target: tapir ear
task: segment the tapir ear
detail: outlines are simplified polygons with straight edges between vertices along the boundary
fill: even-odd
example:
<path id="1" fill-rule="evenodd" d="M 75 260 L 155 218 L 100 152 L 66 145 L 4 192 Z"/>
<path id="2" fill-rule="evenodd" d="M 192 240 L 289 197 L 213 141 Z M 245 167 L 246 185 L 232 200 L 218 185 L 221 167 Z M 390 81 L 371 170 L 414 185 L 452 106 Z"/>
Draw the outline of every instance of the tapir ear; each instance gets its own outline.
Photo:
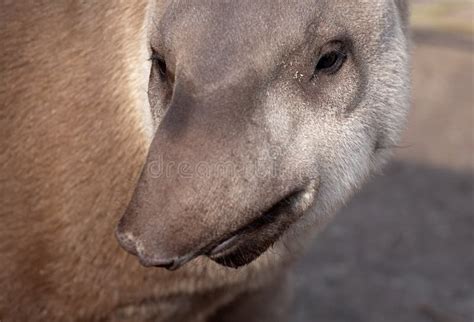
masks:
<path id="1" fill-rule="evenodd" d="M 404 31 L 407 31 L 409 24 L 410 11 L 409 8 L 409 1 L 407 0 L 394 0 L 397 8 L 399 12 L 403 26 Z"/>

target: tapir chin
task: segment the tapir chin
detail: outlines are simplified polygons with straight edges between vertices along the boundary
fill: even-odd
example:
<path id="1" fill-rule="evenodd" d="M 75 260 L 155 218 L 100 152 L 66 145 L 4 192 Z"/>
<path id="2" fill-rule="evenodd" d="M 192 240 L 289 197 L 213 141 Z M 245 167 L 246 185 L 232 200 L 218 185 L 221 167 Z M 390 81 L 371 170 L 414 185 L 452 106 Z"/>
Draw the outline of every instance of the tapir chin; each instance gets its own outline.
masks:
<path id="1" fill-rule="evenodd" d="M 409 41 L 407 0 L 236 0 L 32 1 L 0 1 L 0 126 L 1 136 L 0 177 L 0 321 L 208 321 L 287 321 L 286 310 L 291 300 L 288 277 L 292 263 L 316 233 L 372 172 L 380 168 L 398 141 L 409 104 Z"/>

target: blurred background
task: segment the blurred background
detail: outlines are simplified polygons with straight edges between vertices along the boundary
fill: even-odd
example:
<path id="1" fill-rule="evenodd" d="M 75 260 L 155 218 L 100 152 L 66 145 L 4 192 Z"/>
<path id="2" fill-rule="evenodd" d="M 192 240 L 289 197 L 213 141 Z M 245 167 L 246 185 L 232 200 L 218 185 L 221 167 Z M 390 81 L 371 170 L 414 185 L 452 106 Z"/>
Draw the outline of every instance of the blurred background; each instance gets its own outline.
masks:
<path id="1" fill-rule="evenodd" d="M 374 177 L 314 242 L 307 256 L 298 265 L 295 278 L 297 289 L 292 321 L 301 322 L 319 321 L 330 322 L 474 322 L 474 101 L 473 96 L 474 54 L 474 1 L 440 0 L 412 0 L 413 54 L 413 102 L 407 130 L 393 160 L 382 175 Z"/>

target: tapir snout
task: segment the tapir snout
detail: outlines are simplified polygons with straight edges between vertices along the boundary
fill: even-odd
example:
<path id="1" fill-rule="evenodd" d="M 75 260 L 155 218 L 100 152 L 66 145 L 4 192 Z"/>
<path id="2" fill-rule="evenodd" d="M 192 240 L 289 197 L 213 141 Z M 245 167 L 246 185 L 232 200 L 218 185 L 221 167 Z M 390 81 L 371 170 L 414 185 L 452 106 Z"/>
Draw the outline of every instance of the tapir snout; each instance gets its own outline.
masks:
<path id="1" fill-rule="evenodd" d="M 215 92 L 205 96 L 194 96 L 192 90 L 177 84 L 172 102 L 156 133 L 133 197 L 117 229 L 118 240 L 127 251 L 138 256 L 142 265 L 164 267 L 173 269 L 200 255 L 211 255 L 226 245 L 235 247 L 230 241 L 249 247 L 261 247 L 263 252 L 274 240 L 275 234 L 287 224 L 288 218 L 278 221 L 267 213 L 283 199 L 303 190 L 299 183 L 280 170 L 277 174 L 274 169 L 281 169 L 285 161 L 285 154 L 274 150 L 274 143 L 266 140 L 265 129 L 251 119 L 255 116 L 238 106 L 251 106 L 254 95 L 254 87 L 244 83 L 224 91 L 218 97 Z M 265 221 L 276 221 L 268 232 L 260 230 L 258 239 L 251 237 L 257 225 L 265 225 Z M 240 266 L 235 258 L 227 266 Z M 245 242 L 236 235 L 248 236 Z M 244 260 L 242 264 L 254 258 L 250 255 L 248 260 Z M 282 142 L 281 149 L 288 143 Z M 269 217 L 262 219 L 262 214 Z M 259 241 L 267 238 L 268 242 Z"/>

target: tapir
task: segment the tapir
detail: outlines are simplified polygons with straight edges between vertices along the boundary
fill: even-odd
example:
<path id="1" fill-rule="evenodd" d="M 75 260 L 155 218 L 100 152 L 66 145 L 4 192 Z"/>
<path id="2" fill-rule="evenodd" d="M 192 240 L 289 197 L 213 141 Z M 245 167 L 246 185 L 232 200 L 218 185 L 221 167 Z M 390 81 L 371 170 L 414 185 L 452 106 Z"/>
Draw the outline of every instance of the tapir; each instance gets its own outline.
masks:
<path id="1" fill-rule="evenodd" d="M 409 105 L 410 79 L 408 8 L 406 0 L 256 0 L 10 1 L 0 1 L 0 119 L 1 143 L 0 166 L 0 321 L 154 321 L 159 322 L 292 321 L 287 309 L 291 304 L 291 268 L 315 235 L 371 174 L 381 168 L 400 138 Z"/>

